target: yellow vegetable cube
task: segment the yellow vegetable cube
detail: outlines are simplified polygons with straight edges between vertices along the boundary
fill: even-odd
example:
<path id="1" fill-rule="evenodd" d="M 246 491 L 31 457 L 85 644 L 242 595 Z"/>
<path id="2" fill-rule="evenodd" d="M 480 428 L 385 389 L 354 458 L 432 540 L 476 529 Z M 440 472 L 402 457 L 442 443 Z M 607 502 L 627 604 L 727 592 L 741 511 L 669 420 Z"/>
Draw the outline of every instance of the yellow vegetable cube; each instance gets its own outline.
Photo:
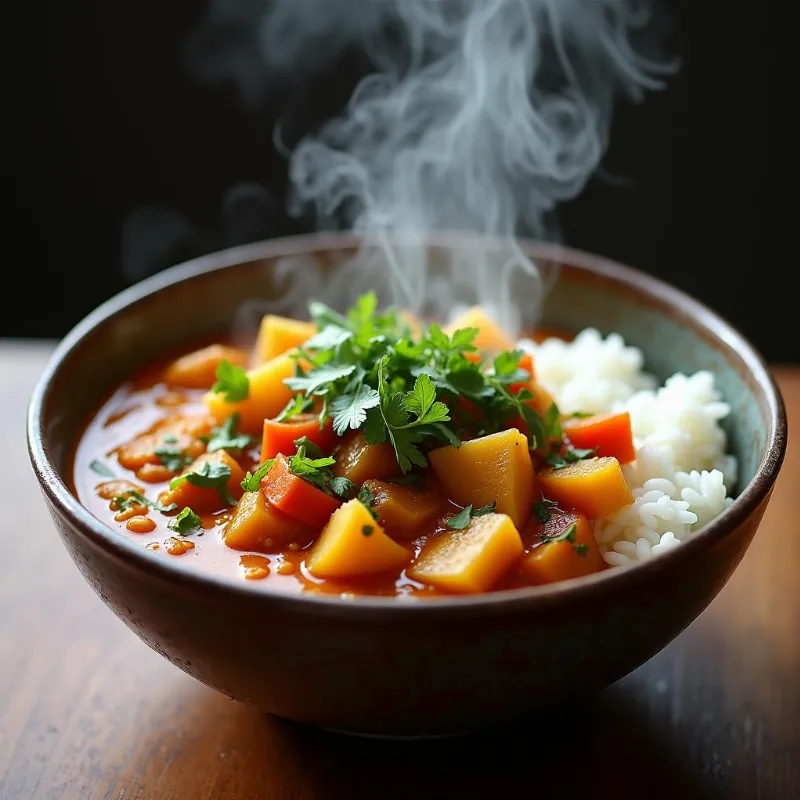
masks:
<path id="1" fill-rule="evenodd" d="M 523 554 L 524 549 L 519 532 L 507 515 L 494 513 L 473 518 L 466 530 L 448 531 L 441 534 L 425 549 L 417 561 L 408 571 L 409 576 L 416 580 L 456 593 L 478 593 L 488 591 L 496 582 Z"/>
<path id="2" fill-rule="evenodd" d="M 634 499 L 630 488 L 625 480 L 618 459 L 611 457 L 597 457 L 578 461 L 559 469 L 548 469 L 539 474 L 542 491 L 547 498 L 556 501 L 564 510 L 577 509 L 591 519 L 607 516 L 621 507 L 632 503 Z"/>
<path id="3" fill-rule="evenodd" d="M 471 504 L 478 507 L 496 502 L 495 511 L 509 515 L 516 528 L 522 528 L 531 516 L 535 485 L 535 476 L 526 437 L 515 428 L 461 443 L 459 448 L 449 446 L 432 451 L 428 456 L 431 467 L 444 488 L 447 497 L 465 506 Z"/>
<path id="4" fill-rule="evenodd" d="M 515 350 L 515 341 L 479 306 L 473 306 L 444 328 L 445 333 L 452 335 L 456 330 L 466 328 L 478 328 L 479 333 L 473 342 L 480 352 L 488 353 Z"/>
<path id="5" fill-rule="evenodd" d="M 295 362 L 289 355 L 284 354 L 248 371 L 249 387 L 248 396 L 243 400 L 236 402 L 227 402 L 224 392 L 207 392 L 203 397 L 204 403 L 219 425 L 230 415 L 235 412 L 239 414 L 239 430 L 254 436 L 262 434 L 264 418 L 273 418 L 279 414 L 294 394 L 283 381 L 294 375 Z"/>
<path id="6" fill-rule="evenodd" d="M 264 363 L 288 352 L 301 345 L 317 333 L 317 326 L 314 322 L 301 321 L 275 315 L 265 315 L 261 322 L 255 348 L 256 363 Z"/>
<path id="7" fill-rule="evenodd" d="M 224 528 L 223 538 L 226 545 L 235 550 L 272 552 L 292 542 L 303 543 L 309 539 L 311 534 L 310 529 L 293 519 L 281 513 L 267 503 L 263 493 L 260 489 L 256 491 L 244 492 L 235 509 L 233 516 Z"/>
<path id="8" fill-rule="evenodd" d="M 335 511 L 317 541 L 313 546 L 306 561 L 306 566 L 311 574 L 320 578 L 344 578 L 378 573 L 403 567 L 410 560 L 411 552 L 392 540 L 360 501 L 354 498 Z"/>

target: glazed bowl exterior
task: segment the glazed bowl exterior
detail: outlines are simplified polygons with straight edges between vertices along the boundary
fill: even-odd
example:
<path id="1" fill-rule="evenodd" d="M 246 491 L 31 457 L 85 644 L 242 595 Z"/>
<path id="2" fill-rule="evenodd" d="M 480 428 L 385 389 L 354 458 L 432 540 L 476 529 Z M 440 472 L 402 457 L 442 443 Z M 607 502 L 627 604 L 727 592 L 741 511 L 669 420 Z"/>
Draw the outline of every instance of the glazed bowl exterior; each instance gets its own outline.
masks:
<path id="1" fill-rule="evenodd" d="M 559 277 L 544 307 L 544 324 L 575 331 L 591 325 L 606 333 L 616 331 L 645 352 L 648 369 L 663 378 L 676 371 L 711 370 L 732 411 L 728 429 L 730 447 L 740 460 L 738 498 L 723 514 L 678 548 L 641 564 L 554 585 L 476 596 L 433 598 L 420 601 L 357 597 L 347 600 L 321 595 L 290 596 L 204 574 L 178 559 L 162 560 L 111 530 L 85 510 L 68 489 L 69 460 L 82 428 L 110 388 L 162 350 L 225 330 L 234 314 L 254 298 L 279 300 L 284 289 L 279 266 L 288 257 L 309 258 L 332 270 L 360 244 L 352 236 L 328 235 L 277 240 L 214 254 L 160 273 L 113 298 L 80 323 L 59 346 L 31 398 L 28 423 L 30 458 L 61 539 L 81 573 L 108 607 L 146 643 L 193 677 L 229 696 L 288 719 L 355 733 L 400 736 L 449 734 L 493 725 L 596 691 L 629 673 L 663 648 L 705 609 L 731 576 L 757 530 L 782 462 L 786 444 L 786 419 L 780 395 L 758 353 L 725 321 L 681 292 L 638 271 L 589 254 L 536 243 L 521 243 L 527 253 L 541 262 L 561 265 Z M 463 239 L 442 235 L 430 243 L 431 252 L 463 245 Z M 291 302 L 298 313 L 314 291 L 310 286 Z"/>

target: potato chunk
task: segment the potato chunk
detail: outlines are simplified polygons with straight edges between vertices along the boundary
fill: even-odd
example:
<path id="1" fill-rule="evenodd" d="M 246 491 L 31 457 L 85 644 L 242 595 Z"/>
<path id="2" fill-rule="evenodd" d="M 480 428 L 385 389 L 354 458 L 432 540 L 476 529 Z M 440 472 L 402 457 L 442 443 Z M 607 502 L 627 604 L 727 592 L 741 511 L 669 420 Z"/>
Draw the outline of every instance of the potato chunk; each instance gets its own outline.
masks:
<path id="1" fill-rule="evenodd" d="M 538 529 L 535 534 L 536 546 L 523 560 L 520 569 L 530 580 L 539 585 L 582 576 L 603 570 L 606 566 L 595 540 L 591 525 L 586 517 L 578 512 L 568 514 L 553 514 L 545 524 L 537 523 Z"/>
<path id="2" fill-rule="evenodd" d="M 518 531 L 509 517 L 504 514 L 493 513 L 474 518 L 465 530 L 444 532 L 431 542 L 408 572 L 409 576 L 417 580 L 454 593 L 478 593 L 488 591 L 496 582 L 523 554 L 523 544 Z"/>
<path id="3" fill-rule="evenodd" d="M 342 441 L 335 449 L 333 454 L 336 460 L 333 470 L 336 475 L 345 477 L 357 484 L 361 484 L 368 479 L 386 480 L 401 476 L 401 471 L 393 447 L 387 443 L 372 445 L 367 443 L 360 429 Z"/>
<path id="4" fill-rule="evenodd" d="M 229 363 L 244 367 L 247 363 L 247 353 L 241 349 L 218 344 L 214 344 L 183 356 L 172 362 L 165 370 L 163 376 L 164 382 L 168 385 L 188 388 L 209 389 L 215 382 L 217 369 L 222 360 L 227 360 Z"/>
<path id="5" fill-rule="evenodd" d="M 634 499 L 617 459 L 612 457 L 597 457 L 578 461 L 559 469 L 548 469 L 539 474 L 541 489 L 546 497 L 555 501 L 564 509 L 578 509 L 590 519 L 607 516 L 621 507 L 632 503 Z"/>
<path id="6" fill-rule="evenodd" d="M 248 396 L 243 400 L 236 402 L 227 402 L 224 393 L 208 392 L 203 396 L 204 403 L 219 425 L 231 414 L 235 412 L 239 414 L 239 431 L 258 437 L 262 432 L 264 419 L 277 417 L 294 394 L 283 381 L 294 374 L 295 362 L 289 355 L 281 355 L 248 371 L 249 387 Z"/>
<path id="7" fill-rule="evenodd" d="M 411 552 L 390 538 L 364 505 L 356 498 L 342 505 L 332 516 L 316 543 L 312 547 L 306 562 L 309 573 L 320 578 L 345 578 L 378 573 L 401 568 L 410 560 Z"/>
<path id="8" fill-rule="evenodd" d="M 484 506 L 496 502 L 495 511 L 508 515 L 517 528 L 523 527 L 531 516 L 535 485 L 535 477 L 526 437 L 515 428 L 464 442 L 458 448 L 449 446 L 432 451 L 429 455 L 429 462 L 437 478 L 443 486 L 448 497 L 462 505 Z"/>
<path id="9" fill-rule="evenodd" d="M 473 306 L 458 317 L 452 323 L 448 324 L 444 330 L 448 335 L 452 335 L 456 330 L 466 328 L 475 328 L 479 331 L 473 343 L 482 353 L 493 353 L 515 350 L 515 341 L 479 306 Z"/>
<path id="10" fill-rule="evenodd" d="M 293 542 L 303 543 L 309 540 L 311 532 L 308 527 L 284 515 L 268 504 L 263 494 L 260 490 L 245 492 L 237 504 L 233 516 L 224 528 L 223 539 L 227 546 L 236 550 L 273 552 Z"/>
<path id="11" fill-rule="evenodd" d="M 317 326 L 312 322 L 302 321 L 275 315 L 265 315 L 261 322 L 255 348 L 256 363 L 260 364 L 271 360 L 301 345 L 317 333 Z"/>
<path id="12" fill-rule="evenodd" d="M 373 497 L 373 508 L 380 522 L 389 532 L 392 537 L 399 539 L 410 539 L 422 533 L 438 515 L 443 515 L 446 510 L 446 504 L 433 488 L 421 489 L 374 480 L 368 480 L 363 483 Z"/>

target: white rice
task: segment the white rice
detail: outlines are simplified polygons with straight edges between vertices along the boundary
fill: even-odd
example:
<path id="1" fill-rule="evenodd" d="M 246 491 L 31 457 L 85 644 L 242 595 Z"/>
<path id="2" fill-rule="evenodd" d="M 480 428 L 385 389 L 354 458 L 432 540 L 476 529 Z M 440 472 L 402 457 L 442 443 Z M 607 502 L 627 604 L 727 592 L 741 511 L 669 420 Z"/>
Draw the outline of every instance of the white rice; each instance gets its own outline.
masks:
<path id="1" fill-rule="evenodd" d="M 648 559 L 679 545 L 733 502 L 726 488 L 735 486 L 737 469 L 736 457 L 726 454 L 726 436 L 719 423 L 731 412 L 715 387 L 712 373 L 703 370 L 692 375 L 674 374 L 659 388 L 655 379 L 643 371 L 643 354 L 636 348 L 627 346 L 619 334 L 611 334 L 604 339 L 596 329 L 585 329 L 570 344 L 552 337 L 539 344 L 523 339 L 518 345 L 533 355 L 537 381 L 552 393 L 563 413 L 630 411 L 637 460 L 622 468 L 636 502 L 594 522 L 594 533 L 607 564 L 621 566 Z"/>

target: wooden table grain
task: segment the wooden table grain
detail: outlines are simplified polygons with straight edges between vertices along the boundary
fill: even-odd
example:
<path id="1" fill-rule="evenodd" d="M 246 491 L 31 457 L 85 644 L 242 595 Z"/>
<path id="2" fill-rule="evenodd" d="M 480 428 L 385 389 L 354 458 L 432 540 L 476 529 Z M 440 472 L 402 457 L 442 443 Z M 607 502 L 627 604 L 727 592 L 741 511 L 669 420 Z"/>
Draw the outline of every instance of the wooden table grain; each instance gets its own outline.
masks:
<path id="1" fill-rule="evenodd" d="M 148 648 L 105 607 L 79 575 L 57 537 L 30 469 L 24 442 L 24 417 L 29 395 L 50 351 L 49 345 L 0 342 L 0 532 L 0 799 L 5 800 L 71 799 L 80 800 L 327 800 L 331 798 L 482 798 L 505 795 L 536 797 L 705 798 L 755 798 L 789 800 L 800 797 L 800 532 L 797 500 L 800 472 L 800 368 L 775 369 L 793 422 L 788 457 L 762 528 L 729 584 L 693 625 L 647 664 L 603 693 L 588 709 L 566 711 L 556 718 L 525 720 L 513 728 L 471 737 L 409 744 L 335 736 L 282 722 L 226 698 L 191 679 Z"/>

